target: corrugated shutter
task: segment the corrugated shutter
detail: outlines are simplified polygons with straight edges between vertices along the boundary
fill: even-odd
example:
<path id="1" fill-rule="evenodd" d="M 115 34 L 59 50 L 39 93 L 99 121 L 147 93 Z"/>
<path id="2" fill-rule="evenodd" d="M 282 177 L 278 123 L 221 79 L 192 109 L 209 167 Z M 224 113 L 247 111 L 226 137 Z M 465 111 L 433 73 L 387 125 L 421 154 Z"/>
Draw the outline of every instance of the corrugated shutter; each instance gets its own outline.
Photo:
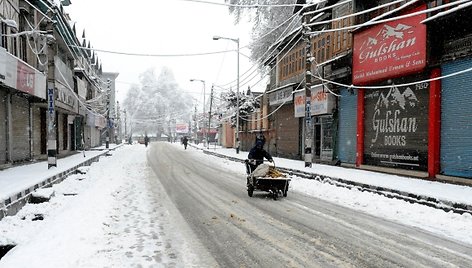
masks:
<path id="1" fill-rule="evenodd" d="M 18 161 L 30 160 L 30 128 L 29 124 L 30 120 L 29 101 L 25 98 L 16 95 L 12 95 L 12 116 L 11 120 L 12 124 L 12 137 L 11 139 L 12 145 L 11 159 L 13 162 Z"/>
<path id="2" fill-rule="evenodd" d="M 299 119 L 294 117 L 294 108 L 292 104 L 282 106 L 276 113 L 275 116 L 276 120 L 274 121 L 276 132 L 276 155 L 280 157 L 284 157 L 292 159 L 301 159 L 300 144 L 300 128 Z"/>
<path id="3" fill-rule="evenodd" d="M 42 128 L 41 119 L 41 108 L 39 107 L 34 107 L 33 110 L 33 121 L 32 119 L 33 124 L 32 128 L 33 140 L 33 157 L 35 157 L 41 154 L 41 149 L 42 135 L 41 130 L 42 132 L 41 126 Z"/>
<path id="4" fill-rule="evenodd" d="M 441 158 L 441 173 L 446 175 L 472 178 L 472 96 L 472 72 L 467 72 L 462 74 L 443 79 L 442 82 L 441 105 L 441 146 L 440 150 Z M 472 67 L 472 59 L 459 60 L 442 65 L 442 75 L 446 75 L 467 69 Z"/>
<path id="5" fill-rule="evenodd" d="M 339 102 L 339 117 L 338 156 L 340 161 L 344 163 L 349 163 L 354 164 L 356 160 L 357 130 L 357 94 L 352 94 L 344 87 L 341 91 L 341 96 Z"/>
<path id="6" fill-rule="evenodd" d="M 7 141 L 6 134 L 7 134 L 6 130 L 7 114 L 6 110 L 7 104 L 7 94 L 1 88 L 0 91 L 0 164 L 4 164 L 6 163 Z"/>

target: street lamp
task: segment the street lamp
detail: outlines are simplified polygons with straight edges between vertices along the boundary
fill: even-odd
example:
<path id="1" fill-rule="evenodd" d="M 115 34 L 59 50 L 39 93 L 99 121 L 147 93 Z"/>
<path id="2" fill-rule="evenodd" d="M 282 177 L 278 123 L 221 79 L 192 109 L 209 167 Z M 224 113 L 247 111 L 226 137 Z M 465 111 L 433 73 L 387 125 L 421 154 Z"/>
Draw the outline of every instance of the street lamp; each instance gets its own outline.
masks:
<path id="1" fill-rule="evenodd" d="M 239 136 L 239 87 L 239 38 L 230 38 L 218 36 L 214 36 L 212 40 L 217 40 L 221 39 L 228 40 L 235 42 L 237 45 L 237 96 L 236 100 L 237 104 L 236 119 L 236 153 L 239 154 L 240 145 Z"/>
<path id="2" fill-rule="evenodd" d="M 190 82 L 196 82 L 194 81 L 201 82 L 203 83 L 203 116 L 205 116 L 205 82 L 204 80 L 196 79 L 190 79 Z M 204 138 L 204 142 L 208 142 L 208 132 L 206 135 L 205 132 L 203 136 Z"/>

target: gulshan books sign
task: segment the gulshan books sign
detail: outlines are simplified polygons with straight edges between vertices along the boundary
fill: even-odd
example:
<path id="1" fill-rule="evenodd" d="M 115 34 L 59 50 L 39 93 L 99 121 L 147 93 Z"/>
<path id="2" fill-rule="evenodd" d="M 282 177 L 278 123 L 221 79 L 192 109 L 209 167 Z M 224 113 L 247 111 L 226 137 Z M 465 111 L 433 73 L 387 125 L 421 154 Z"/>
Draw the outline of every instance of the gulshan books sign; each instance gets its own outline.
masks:
<path id="1" fill-rule="evenodd" d="M 365 100 L 365 115 L 364 113 L 365 133 L 364 161 L 367 165 L 371 165 L 427 171 L 428 141 L 428 115 L 429 93 L 429 83 L 421 83 L 409 86 L 397 86 L 394 84 L 387 88 L 378 89 L 366 91 Z M 397 82 L 404 83 L 405 79 Z"/>
<path id="2" fill-rule="evenodd" d="M 420 14 L 414 16 L 401 19 L 376 25 L 354 35 L 353 62 L 353 75 L 352 79 L 354 84 L 360 85 L 397 77 L 418 72 L 424 69 L 426 65 L 426 25 L 420 22 L 426 18 L 426 14 Z M 408 14 L 424 10 L 426 6 L 423 6 L 410 11 Z"/>

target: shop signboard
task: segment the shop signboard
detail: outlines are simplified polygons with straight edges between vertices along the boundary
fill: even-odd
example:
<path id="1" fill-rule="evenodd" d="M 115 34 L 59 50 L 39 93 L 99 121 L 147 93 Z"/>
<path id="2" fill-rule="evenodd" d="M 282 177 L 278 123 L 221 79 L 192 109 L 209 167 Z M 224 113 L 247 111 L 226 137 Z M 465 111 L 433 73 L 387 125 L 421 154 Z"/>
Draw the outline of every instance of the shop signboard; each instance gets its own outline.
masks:
<path id="1" fill-rule="evenodd" d="M 35 70 L 26 64 L 21 61 L 18 61 L 17 68 L 17 79 L 16 88 L 20 91 L 30 94 L 30 95 L 34 95 L 35 85 Z"/>
<path id="2" fill-rule="evenodd" d="M 300 91 L 302 92 L 296 92 L 294 95 L 294 117 L 298 118 L 300 117 L 304 117 L 305 115 L 305 91 Z"/>
<path id="3" fill-rule="evenodd" d="M 189 133 L 189 125 L 186 123 L 176 123 L 175 127 L 175 131 L 176 133 L 185 134 Z"/>
<path id="4" fill-rule="evenodd" d="M 269 93 L 269 105 L 278 105 L 282 104 L 289 103 L 292 101 L 292 95 L 293 87 L 291 86 L 285 88 Z"/>
<path id="5" fill-rule="evenodd" d="M 426 18 L 426 14 L 420 14 L 414 16 L 396 20 L 373 26 L 354 35 L 353 56 L 353 75 L 352 80 L 354 84 L 360 85 L 402 76 L 418 72 L 424 69 L 426 65 L 426 25 L 420 22 Z M 413 13 L 425 9 L 424 5 L 407 13 Z"/>
<path id="6" fill-rule="evenodd" d="M 323 90 L 323 85 L 318 85 L 311 88 L 311 115 L 315 115 L 332 114 L 332 112 L 335 107 L 335 97 L 331 94 Z"/>
<path id="7" fill-rule="evenodd" d="M 18 73 L 17 69 L 18 63 L 18 59 L 9 53 L 5 51 L 5 58 L 4 58 L 6 66 L 5 67 L 5 78 L 3 82 L 6 86 L 13 88 L 16 88 L 17 82 L 17 73 Z"/>
<path id="8" fill-rule="evenodd" d="M 365 95 L 365 133 L 364 160 L 365 164 L 370 165 L 390 167 L 424 171 L 427 170 L 428 124 L 429 83 L 421 83 L 416 85 L 406 86 L 397 86 L 394 84 L 387 88 L 371 90 L 368 90 Z"/>

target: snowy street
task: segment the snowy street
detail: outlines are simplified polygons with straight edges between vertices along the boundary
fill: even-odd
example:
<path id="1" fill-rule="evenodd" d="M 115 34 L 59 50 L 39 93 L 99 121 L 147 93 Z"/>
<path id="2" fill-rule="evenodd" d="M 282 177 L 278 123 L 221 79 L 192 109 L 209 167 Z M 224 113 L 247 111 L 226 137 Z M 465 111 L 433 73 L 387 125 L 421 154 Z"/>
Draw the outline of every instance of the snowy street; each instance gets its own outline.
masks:
<path id="1" fill-rule="evenodd" d="M 0 244 L 11 241 L 20 244 L 0 260 L 0 267 L 140 267 L 185 267 L 191 264 L 202 267 L 212 266 L 213 262 L 200 262 L 199 258 L 206 256 L 202 253 L 195 255 L 199 247 L 192 235 L 182 220 L 168 201 L 167 196 L 146 163 L 146 153 L 144 146 L 136 145 L 117 150 L 112 157 L 102 157 L 98 163 L 94 163 L 86 175 L 74 175 L 54 187 L 55 195 L 50 202 L 38 205 L 28 204 L 16 216 L 4 218 L 0 223 Z M 32 221 L 33 216 L 43 214 L 44 220 Z"/>
<path id="2" fill-rule="evenodd" d="M 142 145 L 125 146 L 116 150 L 111 157 L 103 157 L 91 166 L 86 175 L 74 175 L 53 187 L 55 195 L 48 203 L 27 205 L 17 215 L 0 220 L 0 242 L 18 245 L 0 260 L 0 267 L 242 267 L 258 266 L 311 267 L 377 266 L 388 267 L 438 267 L 451 266 L 466 267 L 472 265 L 471 250 L 472 216 L 467 214 L 460 215 L 388 198 L 294 177 L 287 197 L 274 201 L 265 192 L 255 192 L 251 199 L 246 192 L 244 167 L 240 164 L 205 154 L 191 147 L 186 150 L 178 143 L 153 143 L 147 149 Z M 44 220 L 32 220 L 41 214 Z"/>

